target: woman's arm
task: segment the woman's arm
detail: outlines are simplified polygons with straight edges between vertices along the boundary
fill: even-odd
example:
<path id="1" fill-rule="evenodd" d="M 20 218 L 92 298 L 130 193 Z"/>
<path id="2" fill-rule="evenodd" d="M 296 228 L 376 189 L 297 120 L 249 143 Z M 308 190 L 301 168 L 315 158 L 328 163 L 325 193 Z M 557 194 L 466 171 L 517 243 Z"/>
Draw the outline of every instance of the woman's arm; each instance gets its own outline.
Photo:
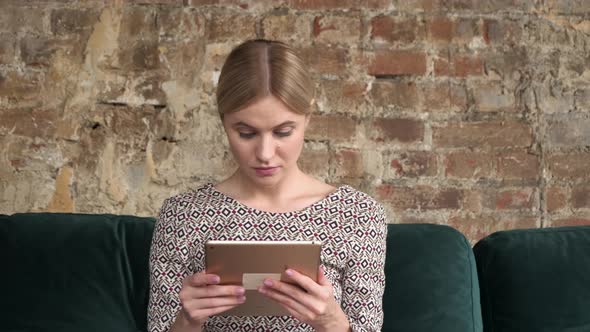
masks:
<path id="1" fill-rule="evenodd" d="M 217 285 L 220 281 L 218 276 L 204 273 L 193 273 L 189 267 L 189 256 L 188 244 L 182 241 L 178 234 L 186 234 L 187 221 L 178 221 L 178 205 L 168 200 L 164 204 L 155 226 L 150 255 L 150 296 L 148 308 L 148 332 L 165 332 L 201 331 L 205 322 L 211 316 L 230 309 L 244 302 L 245 290 L 240 286 L 225 286 Z"/>
<path id="2" fill-rule="evenodd" d="M 385 275 L 384 271 L 386 247 L 387 227 L 387 219 L 383 206 L 375 202 L 371 202 L 367 211 L 356 218 L 357 225 L 355 230 L 349 237 L 350 252 L 343 278 L 342 293 L 342 308 L 348 317 L 352 331 L 374 332 L 381 331 L 383 320 L 382 300 L 385 286 Z"/>
<path id="3" fill-rule="evenodd" d="M 191 274 L 180 251 L 176 250 L 179 246 L 178 239 L 175 235 L 179 224 L 178 217 L 178 206 L 171 198 L 164 202 L 155 225 L 150 251 L 149 263 L 150 267 L 150 289 L 148 309 L 148 332 L 168 332 L 180 309 L 180 303 L 178 297 L 178 293 L 181 288 L 183 279 Z"/>

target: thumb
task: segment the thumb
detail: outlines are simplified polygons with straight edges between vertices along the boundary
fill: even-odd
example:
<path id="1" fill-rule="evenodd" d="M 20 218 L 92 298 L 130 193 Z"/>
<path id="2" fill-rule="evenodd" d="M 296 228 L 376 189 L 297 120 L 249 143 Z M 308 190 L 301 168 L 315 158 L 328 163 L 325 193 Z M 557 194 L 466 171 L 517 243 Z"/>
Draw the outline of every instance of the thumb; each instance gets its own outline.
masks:
<path id="1" fill-rule="evenodd" d="M 326 278 L 324 271 L 324 269 L 322 265 L 320 265 L 320 267 L 318 269 L 318 284 L 324 286 L 328 285 L 332 286 L 331 285 L 330 281 Z"/>

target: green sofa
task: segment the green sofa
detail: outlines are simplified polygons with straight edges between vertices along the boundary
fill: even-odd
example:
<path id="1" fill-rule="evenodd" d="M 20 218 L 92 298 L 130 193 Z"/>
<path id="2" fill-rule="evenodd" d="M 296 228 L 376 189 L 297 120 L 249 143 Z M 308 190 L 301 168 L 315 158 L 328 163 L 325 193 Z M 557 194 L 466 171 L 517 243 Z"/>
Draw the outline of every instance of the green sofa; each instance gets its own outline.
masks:
<path id="1" fill-rule="evenodd" d="M 475 255 L 464 236 L 450 227 L 425 224 L 389 225 L 386 268 L 387 280 L 383 304 L 385 315 L 383 331 L 416 331 L 467 332 L 484 331 L 590 331 L 581 313 L 583 308 L 590 308 L 589 274 L 576 273 L 589 270 L 590 227 L 580 227 L 554 244 L 552 240 L 536 239 L 532 242 L 543 250 L 527 252 L 530 238 L 519 238 L 524 231 L 503 232 L 483 240 L 476 246 Z M 0 258 L 4 268 L 0 278 L 0 330 L 8 332 L 19 331 L 146 331 L 146 310 L 148 298 L 148 257 L 154 219 L 130 216 L 69 214 L 31 214 L 0 215 Z M 557 267 L 569 273 L 563 275 L 551 293 L 545 290 L 559 309 L 542 311 L 546 323 L 552 319 L 551 313 L 561 314 L 571 307 L 580 309 L 560 320 L 568 326 L 554 321 L 545 330 L 538 329 L 540 316 L 526 315 L 514 325 L 495 313 L 498 305 L 515 310 L 525 306 L 528 296 L 531 301 L 546 300 L 544 296 L 525 291 L 520 288 L 528 278 L 536 279 L 536 285 L 546 285 L 545 275 L 526 274 L 537 270 L 512 271 L 500 262 L 507 259 L 515 263 L 511 268 L 517 269 L 518 261 L 513 255 L 503 256 L 496 254 L 495 250 L 504 250 L 505 242 L 508 237 L 514 244 L 509 250 L 518 250 L 519 257 L 536 258 L 540 262 L 553 256 L 543 256 L 552 250 L 543 246 L 565 245 L 554 259 L 562 259 Z M 496 286 L 513 295 L 503 294 L 498 300 Z M 519 279 L 512 282 L 510 276 L 502 273 L 516 273 Z M 502 274 L 502 279 L 496 283 L 495 271 Z M 554 231 L 543 230 L 546 236 L 553 237 Z M 480 300 L 484 304 L 483 321 Z M 539 267 L 531 263 L 524 268 Z M 483 285 L 480 297 L 479 281 Z"/>

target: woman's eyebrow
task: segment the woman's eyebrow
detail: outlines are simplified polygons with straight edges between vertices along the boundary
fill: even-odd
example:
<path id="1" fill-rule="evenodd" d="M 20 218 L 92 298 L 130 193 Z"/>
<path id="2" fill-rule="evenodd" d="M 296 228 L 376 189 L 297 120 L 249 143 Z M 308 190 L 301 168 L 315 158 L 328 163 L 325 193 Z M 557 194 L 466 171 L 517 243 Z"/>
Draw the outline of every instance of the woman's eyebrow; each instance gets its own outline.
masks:
<path id="1" fill-rule="evenodd" d="M 286 121 L 272 128 L 274 129 L 281 128 L 287 126 L 295 126 L 297 122 L 293 121 Z M 233 127 L 245 127 L 249 129 L 256 129 L 256 128 L 242 121 L 236 122 L 238 123 L 233 124 Z"/>
<path id="2" fill-rule="evenodd" d="M 296 124 L 296 122 L 294 121 L 286 121 L 274 127 L 275 128 L 281 128 L 287 126 L 295 126 Z"/>

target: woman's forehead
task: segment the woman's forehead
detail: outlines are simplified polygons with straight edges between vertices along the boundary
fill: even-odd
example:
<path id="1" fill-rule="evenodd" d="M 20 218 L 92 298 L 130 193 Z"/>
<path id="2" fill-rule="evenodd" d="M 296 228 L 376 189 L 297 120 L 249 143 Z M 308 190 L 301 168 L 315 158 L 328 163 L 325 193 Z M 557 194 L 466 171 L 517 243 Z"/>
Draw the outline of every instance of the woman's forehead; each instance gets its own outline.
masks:
<path id="1" fill-rule="evenodd" d="M 243 125 L 255 128 L 274 128 L 281 125 L 296 124 L 305 120 L 305 115 L 296 113 L 292 111 L 280 101 L 274 97 L 267 96 L 238 111 L 227 114 L 224 117 L 224 121 L 231 126 Z"/>

